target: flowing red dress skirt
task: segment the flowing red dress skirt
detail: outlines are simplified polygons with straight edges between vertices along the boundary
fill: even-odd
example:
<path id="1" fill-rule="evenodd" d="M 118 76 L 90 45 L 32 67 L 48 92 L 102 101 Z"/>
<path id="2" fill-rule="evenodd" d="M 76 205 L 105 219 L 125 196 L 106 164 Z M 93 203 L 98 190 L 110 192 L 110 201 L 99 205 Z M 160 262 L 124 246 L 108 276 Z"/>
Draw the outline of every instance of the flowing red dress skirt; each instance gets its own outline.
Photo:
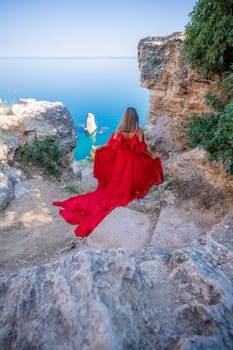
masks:
<path id="1" fill-rule="evenodd" d="M 94 176 L 98 181 L 98 185 L 95 191 L 85 194 L 75 196 L 63 201 L 56 201 L 51 204 L 63 207 L 59 212 L 62 217 L 70 224 L 74 225 L 78 225 L 74 231 L 76 236 L 84 237 L 90 234 L 96 227 L 114 208 L 127 205 L 132 200 L 142 198 L 149 190 L 154 185 L 159 185 L 163 180 L 163 170 L 161 162 L 159 158 L 153 159 L 145 153 L 148 147 L 144 141 L 140 142 L 136 134 L 130 139 L 126 139 L 121 133 L 115 141 L 112 134 L 105 148 L 96 151 L 95 155 L 93 171 Z"/>

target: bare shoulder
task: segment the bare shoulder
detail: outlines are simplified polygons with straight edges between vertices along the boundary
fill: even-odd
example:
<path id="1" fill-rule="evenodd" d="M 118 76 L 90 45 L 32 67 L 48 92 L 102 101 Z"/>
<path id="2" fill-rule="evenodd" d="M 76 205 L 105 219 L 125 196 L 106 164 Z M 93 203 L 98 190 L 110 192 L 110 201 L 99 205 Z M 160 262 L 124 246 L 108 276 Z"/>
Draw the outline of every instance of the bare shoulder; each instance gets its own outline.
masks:
<path id="1" fill-rule="evenodd" d="M 119 127 L 115 130 L 114 134 L 113 138 L 115 139 L 113 140 L 117 139 L 118 136 L 121 131 L 121 128 Z"/>

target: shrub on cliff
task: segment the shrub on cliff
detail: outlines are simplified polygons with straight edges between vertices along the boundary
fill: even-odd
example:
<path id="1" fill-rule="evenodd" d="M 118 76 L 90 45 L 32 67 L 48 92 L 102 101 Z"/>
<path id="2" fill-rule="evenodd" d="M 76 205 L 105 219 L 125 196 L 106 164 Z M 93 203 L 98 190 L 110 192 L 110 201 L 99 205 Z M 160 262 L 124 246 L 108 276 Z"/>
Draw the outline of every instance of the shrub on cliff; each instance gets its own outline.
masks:
<path id="1" fill-rule="evenodd" d="M 190 121 L 186 127 L 186 135 L 190 138 L 189 145 L 192 148 L 199 146 L 203 147 L 208 153 L 209 159 L 213 159 L 221 161 L 224 165 L 225 170 L 229 175 L 233 175 L 233 107 L 229 105 L 225 110 L 223 114 L 212 114 L 208 116 L 204 113 L 200 116 L 195 115 Z"/>
<path id="2" fill-rule="evenodd" d="M 47 135 L 44 139 L 40 140 L 37 139 L 32 142 L 21 147 L 20 152 L 22 159 L 32 164 L 45 169 L 49 173 L 57 176 L 59 172 L 59 168 L 62 164 L 62 151 L 56 139 L 56 135 Z"/>
<path id="3" fill-rule="evenodd" d="M 212 107 L 214 112 L 208 115 L 204 112 L 199 116 L 195 114 L 185 126 L 186 134 L 189 139 L 189 146 L 192 148 L 199 146 L 203 147 L 208 153 L 210 159 L 218 160 L 222 162 L 226 171 L 229 175 L 233 175 L 233 92 L 232 88 L 233 84 L 233 73 L 231 73 L 223 80 L 222 95 L 223 93 L 222 99 L 218 99 L 213 96 L 209 95 L 206 96 L 206 103 Z"/>
<path id="4" fill-rule="evenodd" d="M 199 0 L 194 7 L 192 12 L 190 13 L 191 21 L 186 25 L 185 46 L 189 63 L 192 67 L 199 66 L 202 72 L 205 76 L 210 76 L 215 73 L 221 73 L 229 70 L 230 66 L 233 61 L 233 22 L 232 18 L 233 12 L 233 4 L 232 0 Z"/>
<path id="5" fill-rule="evenodd" d="M 220 85 L 221 95 L 217 97 L 209 95 L 206 96 L 206 103 L 212 107 L 213 113 L 208 115 L 204 113 L 199 116 L 195 114 L 185 126 L 186 134 L 189 138 L 189 145 L 191 148 L 201 146 L 208 152 L 209 158 L 222 161 L 225 169 L 227 173 L 233 175 L 233 65 L 231 66 L 233 59 L 233 23 L 232 19 L 233 11 L 233 0 L 199 0 L 191 13 L 191 22 L 187 24 L 186 28 L 185 47 L 189 64 L 193 67 L 198 66 L 205 77 L 209 77 L 214 74 L 219 74 L 222 78 Z"/>

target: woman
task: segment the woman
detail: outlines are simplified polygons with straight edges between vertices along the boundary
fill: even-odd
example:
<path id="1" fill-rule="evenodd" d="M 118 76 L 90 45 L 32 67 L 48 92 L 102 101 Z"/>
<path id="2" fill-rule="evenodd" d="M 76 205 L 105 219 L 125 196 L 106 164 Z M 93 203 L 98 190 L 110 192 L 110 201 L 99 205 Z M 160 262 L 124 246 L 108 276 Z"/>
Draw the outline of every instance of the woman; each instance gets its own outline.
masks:
<path id="1" fill-rule="evenodd" d="M 103 218 L 111 212 L 115 207 L 127 205 L 132 200 L 142 198 L 149 190 L 154 185 L 159 185 L 163 180 L 163 171 L 161 161 L 150 152 L 144 140 L 144 135 L 143 131 L 139 126 L 139 119 L 136 109 L 132 107 L 128 107 L 125 112 L 118 128 L 111 136 L 108 142 L 104 145 L 96 147 L 95 153 L 93 173 L 98 182 L 97 189 L 93 192 L 86 194 L 72 197 L 62 202 L 53 202 L 54 205 L 62 206 L 64 209 L 59 212 L 67 222 L 71 224 L 79 225 L 74 231 L 77 236 L 83 237 L 90 234 Z"/>

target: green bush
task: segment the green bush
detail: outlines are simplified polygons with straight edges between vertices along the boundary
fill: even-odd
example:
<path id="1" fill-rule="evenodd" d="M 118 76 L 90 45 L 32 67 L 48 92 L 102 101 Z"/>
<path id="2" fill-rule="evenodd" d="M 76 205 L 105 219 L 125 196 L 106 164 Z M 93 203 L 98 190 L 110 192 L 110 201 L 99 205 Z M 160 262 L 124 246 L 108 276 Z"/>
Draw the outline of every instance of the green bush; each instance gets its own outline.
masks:
<path id="1" fill-rule="evenodd" d="M 185 46 L 188 62 L 193 67 L 200 67 L 202 73 L 206 78 L 216 73 L 220 76 L 219 92 L 219 96 L 206 95 L 205 101 L 214 111 L 210 114 L 203 113 L 199 116 L 195 114 L 187 124 L 183 125 L 189 140 L 189 146 L 192 148 L 199 146 L 204 148 L 207 152 L 209 158 L 223 162 L 225 170 L 228 174 L 233 175 L 233 68 L 232 64 L 233 60 L 233 23 L 232 19 L 233 11 L 233 4 L 232 0 L 199 0 L 194 7 L 190 15 L 191 21 L 186 25 Z"/>
<path id="2" fill-rule="evenodd" d="M 224 112 L 220 114 L 214 113 L 207 115 L 204 113 L 200 116 L 194 115 L 189 122 L 185 126 L 186 131 L 186 135 L 189 137 L 189 141 L 188 145 L 192 148 L 199 146 L 204 148 L 208 153 L 208 158 L 217 160 L 222 162 L 226 171 L 228 175 L 233 175 L 233 103 L 225 108 Z"/>
<path id="3" fill-rule="evenodd" d="M 191 21 L 186 25 L 185 30 L 186 33 L 184 42 L 187 54 L 188 62 L 193 67 L 199 66 L 204 76 L 208 77 L 215 73 L 218 74 L 229 70 L 230 66 L 233 61 L 233 22 L 232 18 L 233 12 L 233 5 L 232 0 L 199 0 L 194 7 L 192 12 L 190 13 Z"/>
<path id="4" fill-rule="evenodd" d="M 50 135 L 45 137 L 45 138 L 41 140 L 37 139 L 32 142 L 21 147 L 20 152 L 21 157 L 27 161 L 37 166 L 45 169 L 49 173 L 55 175 L 59 174 L 59 167 L 63 164 L 61 159 L 63 153 L 56 139 L 56 135 Z"/>

